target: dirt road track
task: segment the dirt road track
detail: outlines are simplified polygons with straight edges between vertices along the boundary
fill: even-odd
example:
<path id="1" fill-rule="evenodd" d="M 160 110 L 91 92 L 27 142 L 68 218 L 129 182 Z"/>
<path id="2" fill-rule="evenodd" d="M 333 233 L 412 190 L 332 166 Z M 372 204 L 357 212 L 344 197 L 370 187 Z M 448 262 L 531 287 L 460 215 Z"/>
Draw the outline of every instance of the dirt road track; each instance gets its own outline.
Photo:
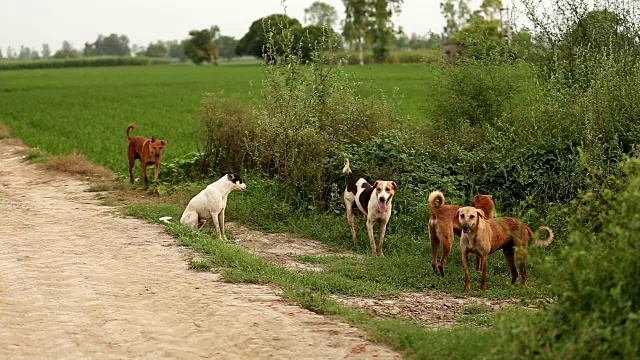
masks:
<path id="1" fill-rule="evenodd" d="M 216 274 L 193 272 L 187 269 L 184 252 L 174 246 L 175 240 L 156 226 L 137 220 L 115 216 L 112 208 L 99 206 L 90 193 L 84 192 L 87 184 L 74 178 L 41 170 L 18 159 L 14 143 L 0 140 L 0 305 L 0 358 L 144 358 L 289 359 L 400 358 L 397 353 L 363 340 L 361 332 L 346 325 L 285 303 L 269 287 L 225 284 Z"/>

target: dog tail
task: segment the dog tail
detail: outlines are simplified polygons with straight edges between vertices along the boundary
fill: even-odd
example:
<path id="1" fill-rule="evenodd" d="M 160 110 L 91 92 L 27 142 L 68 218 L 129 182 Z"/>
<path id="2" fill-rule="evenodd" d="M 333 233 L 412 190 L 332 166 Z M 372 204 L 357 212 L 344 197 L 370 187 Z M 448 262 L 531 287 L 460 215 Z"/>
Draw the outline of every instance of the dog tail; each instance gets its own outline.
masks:
<path id="1" fill-rule="evenodd" d="M 444 194 L 440 191 L 432 191 L 429 196 L 428 198 L 428 202 L 432 213 L 435 212 L 437 208 L 445 204 L 445 199 Z"/>
<path id="2" fill-rule="evenodd" d="M 136 127 L 135 124 L 130 124 L 127 128 L 126 133 L 127 139 L 130 140 L 131 140 L 131 137 L 129 133 L 131 130 L 135 130 Z"/>
<path id="3" fill-rule="evenodd" d="M 350 167 L 350 163 L 347 157 L 346 159 L 345 157 L 344 162 L 344 166 L 342 172 L 346 174 L 352 174 L 352 171 Z"/>
<path id="4" fill-rule="evenodd" d="M 543 230 L 548 232 L 548 235 L 546 239 L 536 239 L 534 236 L 534 241 L 537 246 L 544 247 L 548 246 L 553 240 L 554 238 L 554 234 L 551 228 L 550 228 L 546 226 L 542 226 L 538 228 L 540 229 L 538 230 Z M 531 231 L 530 228 L 529 231 Z"/>

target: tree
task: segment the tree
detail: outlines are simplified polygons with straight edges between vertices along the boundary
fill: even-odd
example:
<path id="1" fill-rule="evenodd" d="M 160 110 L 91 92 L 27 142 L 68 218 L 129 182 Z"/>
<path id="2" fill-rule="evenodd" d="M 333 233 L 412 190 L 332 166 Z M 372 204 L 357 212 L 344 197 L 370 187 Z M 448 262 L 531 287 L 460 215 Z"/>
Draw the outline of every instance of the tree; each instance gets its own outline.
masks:
<path id="1" fill-rule="evenodd" d="M 184 52 L 184 48 L 183 43 L 176 40 L 172 41 L 167 42 L 168 49 L 168 55 L 170 58 L 177 59 L 182 62 L 186 62 L 188 59 Z M 189 40 L 184 40 L 187 41 Z"/>
<path id="2" fill-rule="evenodd" d="M 238 42 L 236 49 L 237 55 L 249 55 L 257 57 L 263 57 L 265 45 L 267 44 L 267 38 L 266 34 L 270 33 L 274 36 L 276 44 L 282 45 L 281 37 L 284 29 L 289 29 L 292 33 L 301 34 L 302 26 L 299 21 L 282 14 L 274 14 L 269 16 L 261 18 L 253 22 L 249 30 Z M 282 49 L 277 49 L 277 53 L 283 53 Z"/>
<path id="3" fill-rule="evenodd" d="M 83 52 L 83 56 L 85 57 L 89 57 L 96 56 L 96 53 L 94 45 L 90 43 L 85 42 Z"/>
<path id="4" fill-rule="evenodd" d="M 40 58 L 39 54 L 38 54 L 37 50 L 33 49 L 31 52 L 30 56 L 30 60 L 39 60 Z"/>
<path id="5" fill-rule="evenodd" d="M 305 13 L 304 20 L 306 24 L 327 26 L 333 28 L 337 22 L 338 16 L 336 9 L 332 6 L 328 4 L 319 1 L 315 1 L 310 7 L 305 9 Z"/>
<path id="6" fill-rule="evenodd" d="M 482 4 L 481 4 L 480 8 L 484 15 L 487 20 L 491 20 L 498 19 L 500 16 L 501 9 L 503 8 L 502 0 L 483 0 Z"/>
<path id="7" fill-rule="evenodd" d="M 196 30 L 189 31 L 190 38 L 183 48 L 184 52 L 194 63 L 199 65 L 203 62 L 217 65 L 217 61 L 219 57 L 219 53 L 215 41 L 219 33 L 219 27 L 213 25 L 210 29 Z"/>
<path id="8" fill-rule="evenodd" d="M 156 42 L 158 43 L 150 43 L 147 47 L 146 51 L 143 52 L 145 56 L 155 58 L 162 58 L 167 57 L 168 53 L 168 49 L 164 42 L 160 41 Z"/>
<path id="9" fill-rule="evenodd" d="M 3 60 L 2 50 L 0 48 L 0 60 Z"/>
<path id="10" fill-rule="evenodd" d="M 44 59 L 48 59 L 51 57 L 51 53 L 49 45 L 46 43 L 42 45 L 41 57 Z"/>
<path id="11" fill-rule="evenodd" d="M 235 38 L 228 36 L 221 36 L 216 40 L 216 44 L 219 50 L 220 56 L 228 60 L 232 59 L 236 54 L 236 47 L 238 42 Z"/>
<path id="12" fill-rule="evenodd" d="M 129 47 L 129 40 L 127 36 L 123 35 L 112 34 L 106 37 L 99 35 L 97 39 L 93 44 L 87 43 L 85 45 L 85 53 L 90 53 L 94 56 L 131 56 L 131 51 Z"/>
<path id="13" fill-rule="evenodd" d="M 441 12 L 445 19 L 446 23 L 443 32 L 443 37 L 446 41 L 450 41 L 451 37 L 458 31 L 466 25 L 467 19 L 472 15 L 466 0 L 458 0 L 456 5 L 453 0 L 446 0 L 440 3 Z"/>
<path id="14" fill-rule="evenodd" d="M 29 60 L 30 60 L 31 56 L 31 52 L 30 48 L 22 46 L 21 46 L 17 59 L 22 61 Z"/>
<path id="15" fill-rule="evenodd" d="M 75 49 L 72 46 L 68 41 L 63 41 L 62 49 L 61 49 L 57 51 L 56 52 L 53 57 L 57 59 L 74 58 L 80 57 L 79 56 L 79 52 Z"/>
<path id="16" fill-rule="evenodd" d="M 7 49 L 7 53 L 6 55 L 8 60 L 14 60 L 14 56 L 13 49 L 9 46 Z"/>
<path id="17" fill-rule="evenodd" d="M 380 62 L 386 60 L 389 44 L 394 35 L 393 32 L 393 25 L 391 21 L 391 17 L 394 12 L 399 12 L 403 0 L 373 0 L 373 11 L 374 25 L 372 30 L 373 36 L 372 35 L 374 58 Z"/>
<path id="18" fill-rule="evenodd" d="M 351 44 L 355 43 L 359 53 L 359 61 L 360 65 L 364 65 L 364 50 L 367 31 L 369 27 L 369 21 L 367 9 L 367 0 L 343 0 L 346 16 L 343 28 L 343 35 L 347 41 Z"/>

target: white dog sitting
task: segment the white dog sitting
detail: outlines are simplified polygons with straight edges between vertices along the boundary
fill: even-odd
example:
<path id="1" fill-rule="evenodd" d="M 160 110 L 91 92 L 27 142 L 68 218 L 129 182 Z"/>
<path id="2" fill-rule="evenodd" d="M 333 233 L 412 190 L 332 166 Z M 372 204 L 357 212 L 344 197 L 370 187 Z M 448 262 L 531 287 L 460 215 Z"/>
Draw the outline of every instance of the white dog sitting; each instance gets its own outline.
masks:
<path id="1" fill-rule="evenodd" d="M 180 223 L 193 229 L 202 227 L 207 220 L 212 219 L 216 235 L 226 241 L 226 238 L 224 229 L 226 204 L 229 193 L 234 190 L 246 190 L 246 185 L 239 175 L 228 173 L 217 181 L 209 185 L 192 199 L 187 206 L 180 219 Z"/>

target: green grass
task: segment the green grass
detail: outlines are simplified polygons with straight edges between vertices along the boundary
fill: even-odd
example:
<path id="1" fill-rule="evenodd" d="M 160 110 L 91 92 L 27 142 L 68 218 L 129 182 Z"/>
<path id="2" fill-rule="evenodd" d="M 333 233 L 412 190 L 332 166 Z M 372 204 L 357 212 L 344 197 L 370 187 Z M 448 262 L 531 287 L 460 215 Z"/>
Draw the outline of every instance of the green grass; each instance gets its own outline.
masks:
<path id="1" fill-rule="evenodd" d="M 165 161 L 195 150 L 199 120 L 199 108 L 202 95 L 207 92 L 224 92 L 224 96 L 237 96 L 248 104 L 259 100 L 263 67 L 254 65 L 238 66 L 170 66 L 21 70 L 0 72 L 0 120 L 12 130 L 12 134 L 31 146 L 42 148 L 55 155 L 71 153 L 75 149 L 92 160 L 120 174 L 127 172 L 125 128 L 130 123 L 136 123 L 138 127 L 134 134 L 149 137 L 153 135 L 168 140 Z M 346 69 L 363 82 L 363 95 L 379 96 L 378 87 L 390 96 L 398 88 L 398 99 L 402 99 L 400 110 L 402 114 L 418 120 L 424 118 L 419 104 L 424 102 L 425 90 L 432 71 L 426 65 L 413 64 L 409 65 L 395 65 L 351 66 Z"/>

